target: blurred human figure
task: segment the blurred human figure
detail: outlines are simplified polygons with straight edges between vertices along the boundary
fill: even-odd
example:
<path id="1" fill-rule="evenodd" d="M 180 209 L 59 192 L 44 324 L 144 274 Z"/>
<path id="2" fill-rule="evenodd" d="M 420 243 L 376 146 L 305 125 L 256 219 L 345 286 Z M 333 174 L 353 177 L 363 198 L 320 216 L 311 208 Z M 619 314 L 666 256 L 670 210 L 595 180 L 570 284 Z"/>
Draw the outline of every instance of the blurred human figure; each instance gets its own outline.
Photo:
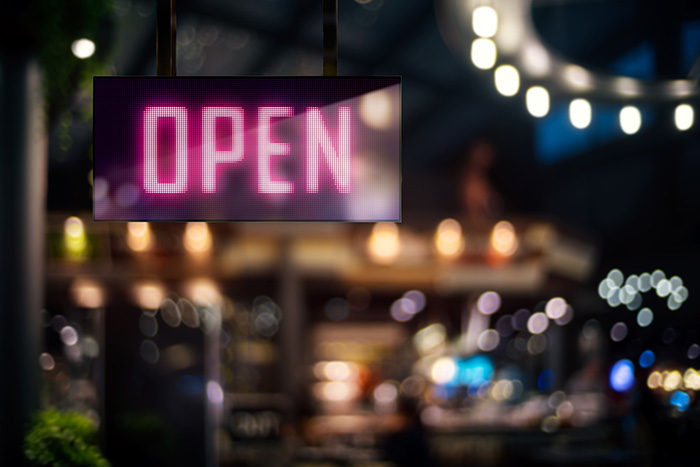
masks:
<path id="1" fill-rule="evenodd" d="M 501 196 L 494 187 L 490 179 L 490 172 L 495 160 L 494 148 L 490 142 L 482 140 L 476 143 L 469 153 L 467 161 L 462 174 L 462 193 L 469 220 L 476 225 L 490 225 L 499 215 L 502 205 L 502 200 Z"/>
<path id="2" fill-rule="evenodd" d="M 429 467 L 435 465 L 429 453 L 425 430 L 421 422 L 417 405 L 416 399 L 400 398 L 398 402 L 397 413 L 400 420 L 400 428 L 387 437 L 384 447 L 384 458 L 398 467 Z"/>

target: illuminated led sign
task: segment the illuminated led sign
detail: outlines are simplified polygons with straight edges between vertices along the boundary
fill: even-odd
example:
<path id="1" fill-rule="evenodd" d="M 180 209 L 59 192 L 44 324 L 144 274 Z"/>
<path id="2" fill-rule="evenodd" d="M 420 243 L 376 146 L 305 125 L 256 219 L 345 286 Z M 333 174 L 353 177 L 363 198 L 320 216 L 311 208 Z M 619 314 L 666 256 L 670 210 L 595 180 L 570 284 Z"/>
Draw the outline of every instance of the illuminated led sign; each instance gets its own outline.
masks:
<path id="1" fill-rule="evenodd" d="M 99 221 L 369 221 L 400 221 L 400 78 L 310 77 L 294 78 L 94 77 L 94 220 Z"/>

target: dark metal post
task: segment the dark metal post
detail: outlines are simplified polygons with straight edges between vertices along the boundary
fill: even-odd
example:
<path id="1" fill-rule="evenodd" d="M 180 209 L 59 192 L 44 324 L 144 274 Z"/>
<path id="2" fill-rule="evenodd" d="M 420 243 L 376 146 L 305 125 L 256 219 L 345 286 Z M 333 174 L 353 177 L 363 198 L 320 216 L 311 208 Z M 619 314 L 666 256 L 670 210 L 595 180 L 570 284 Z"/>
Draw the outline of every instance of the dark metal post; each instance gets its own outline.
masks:
<path id="1" fill-rule="evenodd" d="M 176 76 L 176 21 L 175 0 L 157 0 L 157 6 L 156 42 L 157 76 Z"/>
<path id="2" fill-rule="evenodd" d="M 303 301 L 303 282 L 292 256 L 293 237 L 286 237 L 281 240 L 281 255 L 279 293 L 279 300 L 282 310 L 282 317 L 280 329 L 280 347 L 281 351 L 280 366 L 280 387 L 287 396 L 290 409 L 287 413 L 288 421 L 293 423 L 297 422 L 302 401 L 304 380 L 303 376 L 303 356 L 308 338 L 305 334 L 306 312 Z"/>
<path id="3" fill-rule="evenodd" d="M 338 72 L 338 44 L 337 37 L 338 23 L 337 0 L 323 0 L 323 76 L 337 76 Z"/>
<path id="4" fill-rule="evenodd" d="M 41 330 L 40 315 L 44 294 L 43 277 L 45 232 L 44 228 L 47 166 L 47 142 L 40 71 L 31 53 L 18 47 L 0 47 L 0 149 L 0 464 L 10 466 L 25 465 L 22 449 L 23 438 L 34 411 L 39 408 L 39 368 L 38 364 Z M 16 35 L 11 43 L 23 42 Z"/>

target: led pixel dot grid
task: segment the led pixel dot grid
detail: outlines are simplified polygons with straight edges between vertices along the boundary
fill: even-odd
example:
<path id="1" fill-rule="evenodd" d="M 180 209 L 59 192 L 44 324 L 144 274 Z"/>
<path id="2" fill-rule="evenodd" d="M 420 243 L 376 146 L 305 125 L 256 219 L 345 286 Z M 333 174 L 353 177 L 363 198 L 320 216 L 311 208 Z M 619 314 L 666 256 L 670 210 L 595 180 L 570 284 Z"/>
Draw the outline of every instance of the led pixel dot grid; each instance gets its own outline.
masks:
<path id="1" fill-rule="evenodd" d="M 95 221 L 343 221 L 372 222 L 401 220 L 400 178 L 400 77 L 388 77 L 198 78 L 190 77 L 94 77 L 94 172 L 95 182 L 94 217 Z"/>

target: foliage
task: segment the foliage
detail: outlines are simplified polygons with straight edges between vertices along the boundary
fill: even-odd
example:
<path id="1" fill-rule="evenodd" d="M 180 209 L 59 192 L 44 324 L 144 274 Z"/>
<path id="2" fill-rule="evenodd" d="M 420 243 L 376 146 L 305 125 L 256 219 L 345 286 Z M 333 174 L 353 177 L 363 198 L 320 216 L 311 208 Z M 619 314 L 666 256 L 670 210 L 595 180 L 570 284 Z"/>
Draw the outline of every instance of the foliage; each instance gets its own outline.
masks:
<path id="1" fill-rule="evenodd" d="M 91 88 L 93 75 L 105 73 L 109 47 L 110 43 L 113 39 L 112 2 L 108 0 L 37 0 L 34 4 L 35 8 L 32 15 L 33 30 L 37 33 L 38 57 L 44 73 L 44 87 L 47 99 L 47 114 L 51 122 L 56 118 L 70 105 L 77 87 Z M 72 42 L 81 38 L 90 39 L 97 44 L 96 53 L 88 59 L 82 60 L 74 56 L 71 51 Z"/>
<path id="2" fill-rule="evenodd" d="M 94 443 L 96 429 L 93 423 L 88 417 L 73 411 L 60 411 L 54 408 L 37 413 L 32 428 L 25 437 L 24 450 L 26 457 L 33 465 L 59 467 L 75 467 L 82 466 L 109 467 L 109 463 L 102 455 L 99 449 Z"/>

